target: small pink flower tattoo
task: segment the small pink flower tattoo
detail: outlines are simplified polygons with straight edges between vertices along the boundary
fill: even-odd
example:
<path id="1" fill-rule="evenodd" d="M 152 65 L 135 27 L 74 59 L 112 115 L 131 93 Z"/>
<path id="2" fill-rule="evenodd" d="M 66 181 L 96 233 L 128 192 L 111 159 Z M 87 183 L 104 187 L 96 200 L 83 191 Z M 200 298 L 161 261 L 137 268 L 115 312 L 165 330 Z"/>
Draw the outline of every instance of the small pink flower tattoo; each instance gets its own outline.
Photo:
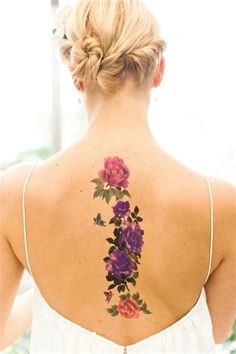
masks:
<path id="1" fill-rule="evenodd" d="M 110 290 L 109 292 L 105 291 L 104 293 L 106 298 L 105 301 L 107 301 L 109 303 L 113 295 L 112 291 Z"/>

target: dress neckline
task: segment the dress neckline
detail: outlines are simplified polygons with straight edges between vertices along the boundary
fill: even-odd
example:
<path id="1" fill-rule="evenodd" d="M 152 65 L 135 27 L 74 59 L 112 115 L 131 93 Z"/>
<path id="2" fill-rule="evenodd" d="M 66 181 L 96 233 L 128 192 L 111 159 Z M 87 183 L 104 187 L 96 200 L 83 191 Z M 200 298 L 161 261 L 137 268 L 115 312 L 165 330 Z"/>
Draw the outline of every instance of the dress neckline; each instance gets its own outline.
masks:
<path id="1" fill-rule="evenodd" d="M 51 313 L 57 318 L 61 320 L 69 326 L 81 331 L 85 334 L 93 337 L 93 339 L 105 342 L 116 348 L 122 349 L 127 348 L 136 348 L 140 346 L 154 338 L 156 339 L 161 337 L 172 331 L 189 319 L 198 309 L 204 299 L 206 302 L 206 294 L 204 286 L 202 286 L 200 294 L 197 300 L 191 309 L 183 316 L 178 320 L 171 325 L 164 329 L 132 344 L 128 345 L 121 345 L 103 336 L 98 334 L 94 331 L 90 330 L 67 318 L 54 309 L 48 302 L 42 294 L 35 282 L 34 283 L 34 297 L 37 296 L 40 301 L 45 305 L 47 310 Z"/>

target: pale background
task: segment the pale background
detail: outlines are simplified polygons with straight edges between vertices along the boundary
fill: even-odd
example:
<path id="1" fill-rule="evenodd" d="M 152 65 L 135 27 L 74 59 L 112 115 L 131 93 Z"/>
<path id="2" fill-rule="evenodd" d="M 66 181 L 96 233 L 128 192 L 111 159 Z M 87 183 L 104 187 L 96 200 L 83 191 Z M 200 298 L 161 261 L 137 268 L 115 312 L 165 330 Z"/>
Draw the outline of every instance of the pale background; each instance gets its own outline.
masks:
<path id="1" fill-rule="evenodd" d="M 157 17 L 160 24 L 162 38 L 167 42 L 167 48 L 165 52 L 166 64 L 165 74 L 161 86 L 153 90 L 149 117 L 150 125 L 159 144 L 176 158 L 199 172 L 220 177 L 236 185 L 236 152 L 235 133 L 236 107 L 235 103 L 236 81 L 236 23 L 235 19 L 236 7 L 236 0 L 144 0 Z M 13 1 L 1 0 L 0 23 L 1 54 L 0 65 L 0 171 L 18 162 L 44 159 L 71 144 L 81 137 L 86 128 L 87 120 L 83 106 L 78 104 L 79 93 L 75 89 L 67 69 L 60 63 L 59 58 L 52 46 L 51 33 L 54 21 L 50 8 L 51 4 L 49 0 L 31 0 Z M 19 292 L 32 286 L 30 276 L 25 273 Z M 60 7 L 75 3 L 74 0 L 60 0 Z M 20 353 L 19 345 L 14 351 Z"/>

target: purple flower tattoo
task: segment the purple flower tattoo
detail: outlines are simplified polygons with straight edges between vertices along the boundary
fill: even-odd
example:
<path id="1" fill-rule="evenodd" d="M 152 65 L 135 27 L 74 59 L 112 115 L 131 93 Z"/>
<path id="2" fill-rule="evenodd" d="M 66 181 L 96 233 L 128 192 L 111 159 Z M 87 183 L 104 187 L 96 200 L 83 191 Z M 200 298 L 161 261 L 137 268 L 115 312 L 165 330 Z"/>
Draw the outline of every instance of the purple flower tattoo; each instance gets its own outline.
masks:
<path id="1" fill-rule="evenodd" d="M 114 214 L 120 217 L 124 217 L 130 213 L 130 206 L 129 201 L 118 201 L 115 206 L 112 207 L 113 209 Z"/>
<path id="2" fill-rule="evenodd" d="M 120 250 L 115 248 L 110 255 L 105 267 L 114 277 L 115 278 L 119 280 L 126 278 L 128 278 L 137 267 L 134 261 L 130 258 L 126 252 L 127 251 Z"/>
<path id="3" fill-rule="evenodd" d="M 141 231 L 141 230 L 138 224 L 134 222 L 131 222 L 126 228 L 122 230 L 121 235 L 119 238 L 119 240 L 125 242 L 125 245 L 128 251 L 132 253 L 141 253 L 141 250 L 144 242 L 143 241 L 143 237 Z"/>

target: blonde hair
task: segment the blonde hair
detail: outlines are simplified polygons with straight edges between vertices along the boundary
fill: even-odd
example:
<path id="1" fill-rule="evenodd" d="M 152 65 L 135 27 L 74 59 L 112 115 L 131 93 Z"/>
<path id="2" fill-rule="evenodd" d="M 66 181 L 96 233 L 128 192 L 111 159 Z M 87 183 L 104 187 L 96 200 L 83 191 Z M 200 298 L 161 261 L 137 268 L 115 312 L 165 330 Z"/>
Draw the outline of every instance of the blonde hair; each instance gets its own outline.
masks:
<path id="1" fill-rule="evenodd" d="M 72 74 L 73 80 L 78 78 L 88 84 L 89 89 L 98 88 L 105 94 L 110 95 L 121 88 L 126 73 L 132 73 L 138 86 L 144 82 L 154 70 L 157 63 L 166 47 L 166 42 L 160 38 L 159 27 L 157 20 L 141 0 L 79 0 L 73 8 L 66 22 L 66 37 L 60 42 L 59 51 L 63 61 L 67 66 Z"/>

